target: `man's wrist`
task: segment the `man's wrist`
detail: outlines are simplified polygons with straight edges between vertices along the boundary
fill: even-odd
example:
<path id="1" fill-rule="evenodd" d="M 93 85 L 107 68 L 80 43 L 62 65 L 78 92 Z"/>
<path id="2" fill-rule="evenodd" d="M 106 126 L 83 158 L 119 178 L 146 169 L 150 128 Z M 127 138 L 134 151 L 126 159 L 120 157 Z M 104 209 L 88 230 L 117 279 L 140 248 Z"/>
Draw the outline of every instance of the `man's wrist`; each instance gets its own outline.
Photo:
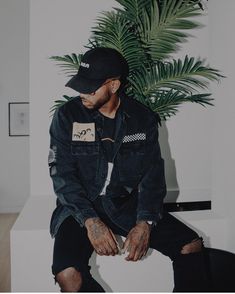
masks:
<path id="1" fill-rule="evenodd" d="M 146 224 L 151 227 L 153 223 L 152 221 L 142 220 L 138 220 L 136 223 L 137 225 L 142 224 Z"/>
<path id="2" fill-rule="evenodd" d="M 90 217 L 92 218 L 87 218 L 84 223 L 85 227 L 87 228 L 94 224 L 95 223 L 101 219 L 98 217 Z"/>
<path id="3" fill-rule="evenodd" d="M 156 222 L 148 220 L 139 220 L 135 223 L 138 224 L 142 224 L 140 223 L 145 224 L 143 223 L 147 224 L 151 227 L 155 226 L 156 224 Z"/>

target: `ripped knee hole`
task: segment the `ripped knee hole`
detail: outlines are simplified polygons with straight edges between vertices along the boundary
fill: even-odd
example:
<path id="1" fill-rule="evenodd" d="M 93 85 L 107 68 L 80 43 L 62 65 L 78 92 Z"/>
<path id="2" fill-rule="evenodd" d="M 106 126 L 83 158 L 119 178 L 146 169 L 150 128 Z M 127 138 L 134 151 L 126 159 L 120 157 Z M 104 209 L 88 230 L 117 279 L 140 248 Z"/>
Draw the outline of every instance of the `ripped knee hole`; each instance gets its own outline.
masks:
<path id="1" fill-rule="evenodd" d="M 62 292 L 77 292 L 81 288 L 82 282 L 82 277 L 81 273 L 77 271 L 74 267 L 69 267 L 60 272 L 55 276 L 55 280 L 59 285 L 61 289 Z"/>
<path id="2" fill-rule="evenodd" d="M 187 244 L 182 247 L 181 254 L 187 254 L 191 253 L 200 252 L 202 249 L 202 244 L 203 246 L 202 239 L 200 238 L 198 238 L 191 241 L 191 242 Z"/>

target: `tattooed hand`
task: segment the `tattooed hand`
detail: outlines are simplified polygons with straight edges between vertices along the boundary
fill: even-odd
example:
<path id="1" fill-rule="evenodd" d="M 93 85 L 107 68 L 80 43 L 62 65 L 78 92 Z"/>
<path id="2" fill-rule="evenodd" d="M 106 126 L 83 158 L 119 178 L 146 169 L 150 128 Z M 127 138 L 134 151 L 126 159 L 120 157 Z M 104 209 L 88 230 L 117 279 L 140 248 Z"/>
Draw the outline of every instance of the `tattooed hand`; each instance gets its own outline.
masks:
<path id="1" fill-rule="evenodd" d="M 147 222 L 143 221 L 139 222 L 134 228 L 133 227 L 127 236 L 123 246 L 123 250 L 125 253 L 126 249 L 129 253 L 127 257 L 125 259 L 128 261 L 135 261 L 139 260 L 145 255 L 146 255 L 149 245 L 149 240 L 151 229 L 151 227 Z"/>
<path id="2" fill-rule="evenodd" d="M 115 256 L 119 252 L 117 244 L 118 244 L 116 239 L 112 231 L 98 218 L 90 218 L 85 221 L 85 227 L 87 228 L 88 236 L 89 239 L 97 254 L 102 255 L 107 255 L 107 256 L 111 255 Z"/>

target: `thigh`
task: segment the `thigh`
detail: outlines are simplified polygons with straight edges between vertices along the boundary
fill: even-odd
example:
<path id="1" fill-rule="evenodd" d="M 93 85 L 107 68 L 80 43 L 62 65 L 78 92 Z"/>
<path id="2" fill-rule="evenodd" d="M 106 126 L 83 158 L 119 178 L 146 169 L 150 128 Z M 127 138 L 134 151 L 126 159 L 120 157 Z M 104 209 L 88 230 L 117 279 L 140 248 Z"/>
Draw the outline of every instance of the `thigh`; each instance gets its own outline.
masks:
<path id="1" fill-rule="evenodd" d="M 178 255 L 179 255 L 181 250 L 184 245 L 199 237 L 198 234 L 182 222 L 168 212 L 163 212 L 163 218 L 158 222 L 157 226 L 152 228 L 150 239 L 150 247 L 157 250 L 173 259 Z"/>
<path id="2" fill-rule="evenodd" d="M 87 232 L 85 227 L 81 227 L 75 220 L 73 217 L 68 217 L 62 224 L 59 229 L 55 237 L 54 245 L 53 260 L 52 271 L 54 275 L 69 267 L 74 267 L 84 275 L 84 277 L 89 274 L 90 267 L 88 266 L 89 260 L 93 251 L 93 248 L 87 236 Z"/>

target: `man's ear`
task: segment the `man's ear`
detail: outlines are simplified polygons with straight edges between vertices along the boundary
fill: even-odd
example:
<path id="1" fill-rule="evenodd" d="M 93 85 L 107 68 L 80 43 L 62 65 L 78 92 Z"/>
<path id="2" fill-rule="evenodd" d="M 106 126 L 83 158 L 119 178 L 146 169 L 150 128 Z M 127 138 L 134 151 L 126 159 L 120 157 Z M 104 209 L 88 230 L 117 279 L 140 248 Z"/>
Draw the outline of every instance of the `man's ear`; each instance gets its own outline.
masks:
<path id="1" fill-rule="evenodd" d="M 120 87 L 121 83 L 120 80 L 116 79 L 112 81 L 111 84 L 111 91 L 114 95 Z"/>

